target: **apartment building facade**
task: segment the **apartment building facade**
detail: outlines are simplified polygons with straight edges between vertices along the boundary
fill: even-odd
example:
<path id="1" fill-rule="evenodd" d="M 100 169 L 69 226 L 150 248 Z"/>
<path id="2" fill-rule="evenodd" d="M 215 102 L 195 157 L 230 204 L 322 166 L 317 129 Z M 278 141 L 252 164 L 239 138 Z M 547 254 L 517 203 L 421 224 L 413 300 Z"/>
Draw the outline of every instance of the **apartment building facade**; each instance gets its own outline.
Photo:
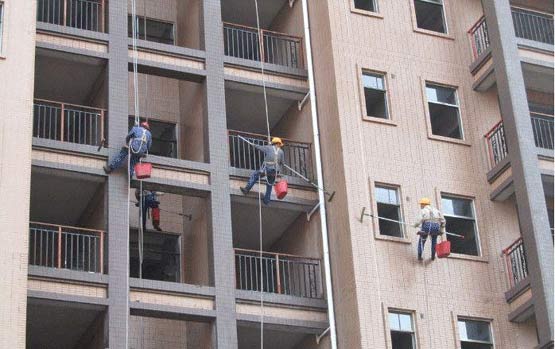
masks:
<path id="1" fill-rule="evenodd" d="M 285 138 L 285 161 L 300 174 L 317 181 L 314 129 L 308 100 L 309 78 L 302 0 L 258 1 L 259 26 L 254 0 L 145 0 L 129 1 L 85 0 L 0 1 L 0 72 L 6 83 L 0 87 L 3 115 L 0 120 L 2 209 L 1 236 L 11 242 L 1 247 L 3 301 L 0 331 L 2 348 L 259 348 L 308 348 L 332 348 L 325 278 L 333 280 L 337 348 L 531 348 L 552 346 L 553 245 L 548 228 L 553 219 L 553 5 L 546 2 L 454 1 L 308 0 L 319 128 L 326 188 L 336 194 L 326 203 L 332 273 L 325 275 L 319 192 L 291 172 L 283 173 L 290 185 L 286 199 L 259 208 L 258 187 L 245 197 L 239 189 L 261 162 L 260 154 L 242 141 L 241 137 L 261 145 L 266 142 L 265 98 L 271 135 Z M 449 258 L 429 262 L 429 241 L 423 263 L 416 259 L 417 237 L 413 228 L 366 216 L 362 212 L 410 223 L 418 211 L 417 200 L 426 195 L 446 214 L 448 230 L 466 236 L 463 241 L 452 240 L 453 252 Z M 106 175 L 102 168 L 119 150 L 136 116 L 150 121 L 154 143 L 147 160 L 153 164 L 152 178 L 130 182 L 124 169 Z M 160 192 L 161 233 L 150 224 L 141 236 L 136 191 L 140 188 Z M 133 10 L 137 20 L 137 77 L 135 81 L 132 30 Z"/>

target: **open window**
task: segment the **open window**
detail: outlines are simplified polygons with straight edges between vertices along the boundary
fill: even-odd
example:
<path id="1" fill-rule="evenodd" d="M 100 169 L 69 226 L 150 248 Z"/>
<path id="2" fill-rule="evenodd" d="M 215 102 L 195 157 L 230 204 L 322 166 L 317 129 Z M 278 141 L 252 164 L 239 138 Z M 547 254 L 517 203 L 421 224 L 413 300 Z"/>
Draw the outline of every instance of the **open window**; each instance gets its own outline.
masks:
<path id="1" fill-rule="evenodd" d="M 379 219 L 379 230 L 381 235 L 385 235 L 399 237 L 403 237 L 403 226 L 399 223 L 393 222 L 389 220 L 402 221 L 401 206 L 399 196 L 398 188 L 384 185 L 376 185 L 375 192 L 378 216 L 386 219 Z"/>
<path id="2" fill-rule="evenodd" d="M 176 123 L 153 120 L 148 120 L 152 137 L 152 146 L 149 152 L 151 154 L 166 157 L 177 158 L 177 127 Z M 134 116 L 129 116 L 129 128 L 133 127 L 134 123 Z M 142 117 L 139 121 L 146 121 Z"/>
<path id="3" fill-rule="evenodd" d="M 458 318 L 458 326 L 460 339 L 461 349 L 490 349 L 494 348 L 490 327 L 490 323 L 486 321 L 480 321 Z"/>
<path id="4" fill-rule="evenodd" d="M 442 208 L 444 216 L 446 220 L 446 231 L 455 234 L 463 235 L 464 239 L 447 235 L 447 239 L 451 242 L 451 251 L 454 253 L 464 254 L 477 256 L 480 255 L 480 251 L 473 200 L 464 198 L 442 195 Z"/>
<path id="5" fill-rule="evenodd" d="M 377 0 L 354 0 L 354 4 L 356 9 L 373 12 L 378 12 L 376 1 Z"/>
<path id="6" fill-rule="evenodd" d="M 428 104 L 429 114 L 432 130 L 432 134 L 434 135 L 458 139 L 463 139 L 463 132 L 460 118 L 459 103 L 456 89 L 449 87 L 426 83 L 426 93 Z"/>
<path id="7" fill-rule="evenodd" d="M 414 3 L 415 10 L 417 23 L 418 28 L 437 32 L 442 33 L 447 33 L 444 12 L 444 7 L 443 0 L 415 0 Z"/>
<path id="8" fill-rule="evenodd" d="M 363 72 L 362 78 L 363 82 L 366 112 L 366 116 L 388 119 L 388 110 L 385 81 L 385 75 L 377 73 Z"/>
<path id="9" fill-rule="evenodd" d="M 413 323 L 412 314 L 407 312 L 391 311 L 390 309 L 389 314 L 389 323 L 392 346 L 393 349 L 415 349 L 415 332 Z"/>

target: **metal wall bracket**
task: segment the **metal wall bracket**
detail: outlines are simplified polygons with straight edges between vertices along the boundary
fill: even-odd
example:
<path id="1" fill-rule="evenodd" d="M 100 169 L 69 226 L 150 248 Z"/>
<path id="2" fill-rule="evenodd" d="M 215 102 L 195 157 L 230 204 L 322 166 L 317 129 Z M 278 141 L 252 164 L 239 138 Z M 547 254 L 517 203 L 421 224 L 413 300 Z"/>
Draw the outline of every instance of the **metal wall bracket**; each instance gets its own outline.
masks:
<path id="1" fill-rule="evenodd" d="M 295 2 L 295 0 L 289 0 L 289 7 L 292 8 Z"/>
<path id="2" fill-rule="evenodd" d="M 329 332 L 330 328 L 329 326 L 326 330 L 319 335 L 315 335 L 316 343 L 319 344 L 320 344 L 320 342 L 325 335 Z"/>
<path id="3" fill-rule="evenodd" d="M 312 216 L 316 211 L 319 208 L 320 204 L 321 203 L 316 204 L 311 210 L 311 211 L 306 213 L 307 215 L 307 221 L 311 221 L 310 220 Z"/>
<path id="4" fill-rule="evenodd" d="M 310 96 L 310 92 L 308 92 L 303 98 L 301 101 L 298 101 L 298 109 L 299 111 L 302 110 L 303 107 L 306 102 Z"/>

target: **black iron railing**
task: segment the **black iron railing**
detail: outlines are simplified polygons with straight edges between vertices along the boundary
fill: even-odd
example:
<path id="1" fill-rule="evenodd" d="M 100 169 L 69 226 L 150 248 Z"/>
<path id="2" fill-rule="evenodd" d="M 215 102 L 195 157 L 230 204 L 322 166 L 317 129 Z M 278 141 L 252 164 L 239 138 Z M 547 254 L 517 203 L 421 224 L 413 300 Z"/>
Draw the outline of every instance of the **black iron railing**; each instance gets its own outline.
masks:
<path id="1" fill-rule="evenodd" d="M 37 5 L 37 21 L 42 22 L 72 27 L 87 30 L 101 32 L 105 32 L 105 0 L 38 0 Z"/>
<path id="2" fill-rule="evenodd" d="M 540 148 L 554 150 L 554 120 L 553 115 L 544 114 L 536 113 L 531 113 L 531 118 L 534 136 L 536 146 Z"/>
<path id="3" fill-rule="evenodd" d="M 473 52 L 473 56 L 475 59 L 481 55 L 490 45 L 489 38 L 486 20 L 483 16 L 469 31 L 470 40 L 472 45 Z"/>
<path id="4" fill-rule="evenodd" d="M 517 37 L 553 45 L 554 44 L 553 25 L 553 15 L 516 7 L 512 7 L 512 16 L 514 25 L 515 33 Z"/>
<path id="5" fill-rule="evenodd" d="M 492 128 L 485 136 L 490 162 L 490 166 L 493 167 L 502 160 L 508 155 L 508 150 L 505 137 L 504 130 L 503 122 L 501 121 Z"/>
<path id="6" fill-rule="evenodd" d="M 233 130 L 229 130 L 228 134 L 230 154 L 230 166 L 237 168 L 252 170 L 259 169 L 263 162 L 264 158 L 263 154 L 240 138 L 242 137 L 257 145 L 264 145 L 268 144 L 266 136 L 258 134 L 248 133 Z M 297 172 L 308 178 L 312 179 L 312 159 L 311 144 L 308 143 L 296 142 L 284 139 L 285 144 L 283 148 L 284 154 L 284 160 L 287 165 Z M 283 168 L 281 174 L 295 176 L 288 168 Z"/>
<path id="7" fill-rule="evenodd" d="M 525 250 L 522 238 L 520 238 L 513 242 L 510 246 L 503 250 L 503 255 L 505 259 L 507 270 L 507 274 L 510 288 L 512 288 L 519 282 L 524 279 L 528 276 L 528 269 Z"/>
<path id="8" fill-rule="evenodd" d="M 236 275 L 236 287 L 241 290 L 258 291 L 288 295 L 307 298 L 323 298 L 320 260 L 284 254 L 264 252 L 261 257 L 258 251 L 239 249 L 235 249 Z"/>

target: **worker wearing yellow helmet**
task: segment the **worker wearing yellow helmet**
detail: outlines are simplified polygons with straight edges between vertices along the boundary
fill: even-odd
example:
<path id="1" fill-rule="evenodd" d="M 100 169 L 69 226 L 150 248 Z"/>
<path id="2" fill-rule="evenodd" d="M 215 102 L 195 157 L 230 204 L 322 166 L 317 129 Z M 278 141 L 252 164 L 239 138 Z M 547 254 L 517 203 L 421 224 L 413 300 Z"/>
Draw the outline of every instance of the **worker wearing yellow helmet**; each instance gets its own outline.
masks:
<path id="1" fill-rule="evenodd" d="M 262 177 L 266 176 L 266 192 L 263 200 L 266 205 L 268 205 L 271 199 L 272 186 L 275 184 L 276 178 L 280 173 L 284 160 L 284 153 L 281 148 L 284 146 L 282 139 L 278 137 L 274 137 L 271 141 L 271 145 L 257 145 L 251 142 L 248 142 L 264 154 L 264 161 L 260 169 L 252 173 L 246 186 L 240 188 L 243 194 L 247 195 L 256 182 Z"/>
<path id="2" fill-rule="evenodd" d="M 432 240 L 431 253 L 431 259 L 435 260 L 435 251 L 438 235 L 442 235 L 445 231 L 445 220 L 442 213 L 436 208 L 431 205 L 431 199 L 424 197 L 419 200 L 421 210 L 414 227 L 420 227 L 420 231 L 418 233 L 419 237 L 418 250 L 418 260 L 423 260 L 422 255 L 425 243 L 427 239 L 428 235 L 430 235 Z"/>

